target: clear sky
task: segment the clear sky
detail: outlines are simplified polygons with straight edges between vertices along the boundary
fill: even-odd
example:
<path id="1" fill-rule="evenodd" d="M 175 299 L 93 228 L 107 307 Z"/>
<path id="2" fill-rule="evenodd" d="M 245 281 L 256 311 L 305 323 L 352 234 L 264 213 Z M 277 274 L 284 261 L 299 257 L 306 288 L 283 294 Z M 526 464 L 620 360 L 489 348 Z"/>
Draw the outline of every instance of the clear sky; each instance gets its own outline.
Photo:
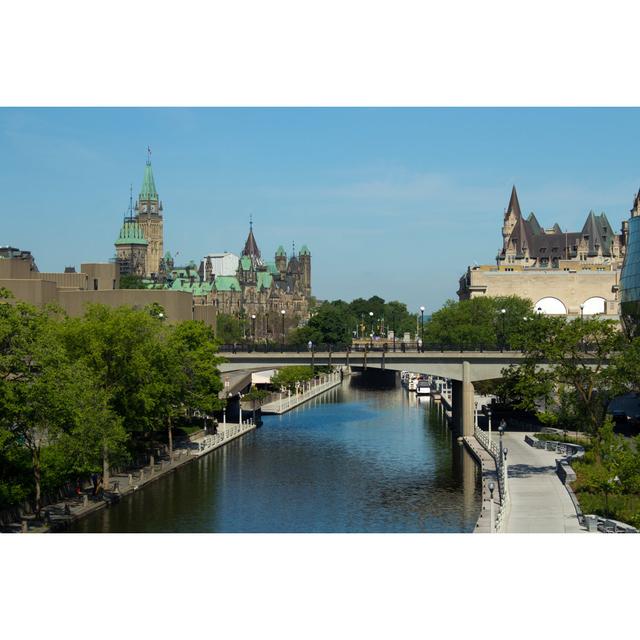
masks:
<path id="1" fill-rule="evenodd" d="M 263 255 L 272 256 L 280 243 L 288 252 L 306 243 L 311 250 L 314 294 L 323 299 L 381 296 L 406 302 L 413 311 L 423 303 L 430 313 L 456 293 L 458 279 L 470 263 L 493 263 L 501 244 L 501 223 L 512 185 L 516 183 L 523 212 L 534 211 L 543 227 L 558 222 L 563 229 L 580 229 L 590 209 L 606 212 L 615 231 L 627 215 L 640 182 L 638 151 L 640 111 L 636 109 L 434 109 L 337 108 L 333 109 L 172 109 L 150 108 L 22 109 L 0 108 L 0 244 L 31 250 L 41 271 L 60 271 L 66 266 L 111 258 L 132 182 L 135 197 L 141 185 L 147 146 L 151 146 L 154 175 L 165 213 L 165 249 L 179 253 L 177 261 L 199 260 L 206 253 L 225 250 L 240 252 L 247 235 L 249 216 L 253 216 L 254 232 Z"/>

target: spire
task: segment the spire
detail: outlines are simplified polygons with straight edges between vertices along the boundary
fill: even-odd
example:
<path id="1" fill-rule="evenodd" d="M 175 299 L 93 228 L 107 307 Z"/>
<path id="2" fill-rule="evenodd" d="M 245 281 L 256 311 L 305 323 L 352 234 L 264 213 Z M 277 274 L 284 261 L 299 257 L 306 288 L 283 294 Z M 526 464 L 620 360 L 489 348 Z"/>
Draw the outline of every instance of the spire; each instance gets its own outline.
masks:
<path id="1" fill-rule="evenodd" d="M 513 212 L 517 217 L 521 217 L 521 212 L 515 185 L 513 185 L 510 200 L 506 212 L 508 214 Z"/>
<path id="2" fill-rule="evenodd" d="M 148 159 L 145 167 L 142 187 L 139 196 L 139 201 L 148 200 L 158 200 L 158 194 L 156 188 L 150 159 Z"/>
<path id="3" fill-rule="evenodd" d="M 252 227 L 252 222 L 250 222 L 250 229 L 249 234 L 246 241 L 245 246 L 242 252 L 242 256 L 254 256 L 260 259 L 261 254 L 256 242 L 253 232 Z"/>

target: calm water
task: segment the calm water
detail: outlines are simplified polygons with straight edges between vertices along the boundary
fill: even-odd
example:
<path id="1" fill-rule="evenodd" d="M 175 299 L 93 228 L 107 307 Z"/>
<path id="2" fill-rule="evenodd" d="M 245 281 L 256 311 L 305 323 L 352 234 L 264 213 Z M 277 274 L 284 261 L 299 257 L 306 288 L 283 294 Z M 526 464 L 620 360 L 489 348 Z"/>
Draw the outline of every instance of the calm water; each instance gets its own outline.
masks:
<path id="1" fill-rule="evenodd" d="M 377 390 L 358 387 L 356 378 L 284 416 L 265 416 L 264 426 L 122 500 L 120 504 L 99 512 L 75 525 L 74 532 L 465 532 L 473 530 L 480 508 L 476 466 L 465 449 L 453 441 L 436 405 L 401 389 Z"/>

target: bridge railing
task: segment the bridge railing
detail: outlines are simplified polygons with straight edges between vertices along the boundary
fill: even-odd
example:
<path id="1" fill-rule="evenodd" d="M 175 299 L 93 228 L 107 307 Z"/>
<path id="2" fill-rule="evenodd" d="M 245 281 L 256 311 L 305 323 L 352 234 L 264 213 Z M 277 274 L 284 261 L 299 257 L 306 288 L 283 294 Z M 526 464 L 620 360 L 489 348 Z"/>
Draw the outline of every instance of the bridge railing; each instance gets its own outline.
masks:
<path id="1" fill-rule="evenodd" d="M 519 351 L 505 346 L 501 347 L 495 344 L 482 343 L 478 344 L 467 343 L 459 344 L 428 343 L 392 341 L 384 339 L 365 344 L 328 344 L 317 344 L 310 350 L 307 345 L 298 345 L 267 343 L 241 343 L 220 345 L 219 349 L 220 353 L 280 353 L 313 354 L 317 353 L 324 355 L 334 353 L 409 353 L 432 352 L 481 352 L 488 351 L 492 352 Z"/>

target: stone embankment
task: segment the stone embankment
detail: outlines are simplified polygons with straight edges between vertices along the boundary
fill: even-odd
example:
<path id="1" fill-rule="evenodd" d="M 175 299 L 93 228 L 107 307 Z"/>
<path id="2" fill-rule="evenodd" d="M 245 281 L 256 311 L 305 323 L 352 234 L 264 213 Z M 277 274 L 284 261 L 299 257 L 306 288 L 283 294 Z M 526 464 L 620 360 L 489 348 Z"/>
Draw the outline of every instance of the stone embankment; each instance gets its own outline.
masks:
<path id="1" fill-rule="evenodd" d="M 109 490 L 99 499 L 90 496 L 90 491 L 47 506 L 43 510 L 43 518 L 40 522 L 33 515 L 23 516 L 21 521 L 4 524 L 3 529 L 10 532 L 47 532 L 64 530 L 72 523 L 94 512 L 116 503 L 123 497 L 141 489 L 145 486 L 224 445 L 256 428 L 252 421 L 248 420 L 242 423 L 219 423 L 216 434 L 205 434 L 201 432 L 177 446 L 171 459 L 157 461 L 152 458 L 149 465 L 111 475 Z"/>
<path id="2" fill-rule="evenodd" d="M 335 387 L 341 384 L 343 374 L 341 371 L 337 371 L 314 379 L 304 384 L 301 390 L 296 389 L 295 393 L 282 393 L 274 400 L 260 406 L 262 414 L 282 414 Z"/>

